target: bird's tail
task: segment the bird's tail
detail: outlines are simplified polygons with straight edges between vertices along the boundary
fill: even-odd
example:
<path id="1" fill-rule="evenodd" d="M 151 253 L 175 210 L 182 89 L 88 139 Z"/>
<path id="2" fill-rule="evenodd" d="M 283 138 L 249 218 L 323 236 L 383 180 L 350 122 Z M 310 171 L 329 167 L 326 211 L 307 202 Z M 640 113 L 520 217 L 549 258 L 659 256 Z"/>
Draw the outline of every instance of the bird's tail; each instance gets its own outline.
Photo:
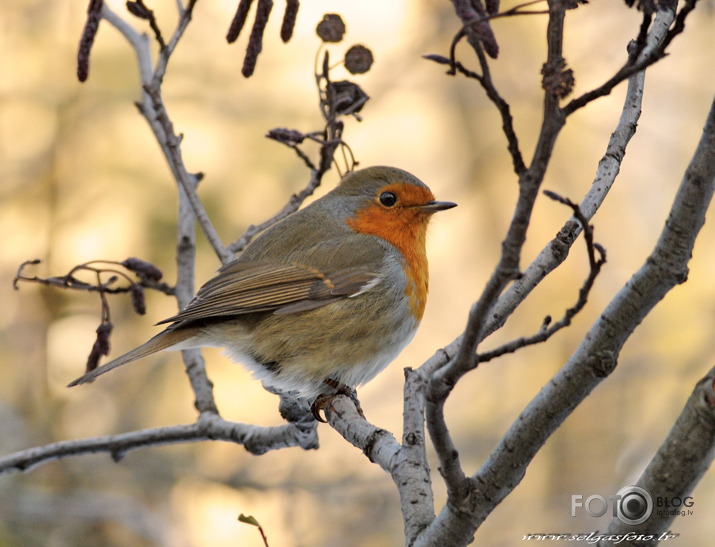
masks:
<path id="1" fill-rule="evenodd" d="M 186 328 L 175 330 L 166 330 L 158 334 L 140 346 L 72 381 L 67 387 L 71 387 L 93 381 L 97 377 L 111 370 L 131 362 L 142 358 L 162 350 L 177 346 L 175 349 L 180 349 L 180 347 L 190 347 L 189 343 L 178 345 L 183 342 L 189 342 L 195 333 L 193 329 Z"/>

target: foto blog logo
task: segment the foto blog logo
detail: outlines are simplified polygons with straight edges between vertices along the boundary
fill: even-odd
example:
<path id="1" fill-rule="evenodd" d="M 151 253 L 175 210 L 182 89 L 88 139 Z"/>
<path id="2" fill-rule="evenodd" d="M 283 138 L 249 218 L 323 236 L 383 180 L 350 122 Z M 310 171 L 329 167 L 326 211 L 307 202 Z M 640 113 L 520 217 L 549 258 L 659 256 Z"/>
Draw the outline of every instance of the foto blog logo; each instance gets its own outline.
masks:
<path id="1" fill-rule="evenodd" d="M 571 516 L 575 518 L 577 509 L 582 509 L 591 517 L 600 517 L 607 513 L 610 505 L 612 512 L 612 516 L 616 517 L 625 524 L 634 526 L 645 522 L 652 514 L 655 507 L 659 513 L 664 510 L 670 510 L 677 514 L 685 513 L 677 508 L 684 507 L 692 507 L 694 503 L 692 497 L 660 497 L 654 498 L 646 489 L 636 486 L 627 486 L 607 498 L 597 494 L 592 495 L 584 499 L 583 495 L 572 495 L 571 506 Z M 686 514 L 692 514 L 691 510 Z"/>

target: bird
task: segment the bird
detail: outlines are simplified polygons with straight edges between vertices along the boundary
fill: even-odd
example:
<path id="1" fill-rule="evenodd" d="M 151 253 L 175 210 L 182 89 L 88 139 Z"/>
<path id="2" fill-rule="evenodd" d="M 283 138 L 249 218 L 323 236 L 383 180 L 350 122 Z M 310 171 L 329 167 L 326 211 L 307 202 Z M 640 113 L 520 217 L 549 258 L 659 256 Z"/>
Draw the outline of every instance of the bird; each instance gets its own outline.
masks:
<path id="1" fill-rule="evenodd" d="M 337 393 L 355 393 L 354 388 L 369 381 L 392 362 L 413 337 L 424 313 L 428 290 L 428 265 L 426 253 L 426 230 L 432 214 L 455 207 L 455 203 L 436 200 L 429 187 L 408 172 L 394 167 L 375 166 L 349 172 L 332 191 L 273 225 L 252 241 L 235 260 L 225 265 L 199 289 L 192 301 L 180 312 L 156 324 L 169 326 L 144 344 L 72 381 L 69 386 L 84 384 L 109 371 L 162 350 L 176 350 L 208 346 L 225 348 L 230 357 L 246 366 L 268 388 L 314 400 Z"/>

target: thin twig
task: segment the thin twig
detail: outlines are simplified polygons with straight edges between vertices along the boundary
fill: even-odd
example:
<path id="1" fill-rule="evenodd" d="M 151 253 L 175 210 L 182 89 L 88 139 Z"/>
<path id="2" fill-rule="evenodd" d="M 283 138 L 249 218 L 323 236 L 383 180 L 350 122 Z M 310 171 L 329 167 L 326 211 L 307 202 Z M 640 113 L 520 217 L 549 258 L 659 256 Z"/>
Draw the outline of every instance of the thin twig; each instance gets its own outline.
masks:
<path id="1" fill-rule="evenodd" d="M 335 153 L 339 147 L 349 172 L 357 163 L 350 147 L 342 138 L 343 123 L 338 119 L 342 116 L 348 115 L 361 107 L 367 99 L 366 95 L 350 106 L 348 110 L 339 112 L 334 103 L 329 97 L 328 88 L 331 84 L 329 73 L 329 53 L 325 52 L 322 65 L 318 62 L 323 45 L 316 52 L 314 76 L 319 99 L 320 111 L 326 123 L 325 128 L 319 132 L 304 133 L 296 130 L 281 128 L 269 131 L 267 137 L 277 141 L 291 148 L 310 170 L 310 179 L 301 191 L 292 195 L 287 203 L 272 217 L 257 225 L 250 225 L 241 236 L 226 248 L 233 253 L 241 252 L 256 235 L 277 223 L 299 209 L 306 199 L 311 196 L 321 183 L 323 177 L 333 164 L 337 165 Z M 320 144 L 320 160 L 316 165 L 299 146 L 307 139 Z M 358 89 L 357 85 L 349 83 Z"/>
<path id="2" fill-rule="evenodd" d="M 197 0 L 188 0 L 186 7 L 180 11 L 180 16 L 179 21 L 175 30 L 166 46 L 160 50 L 153 76 L 153 82 L 155 86 L 162 81 L 166 71 L 169 59 L 179 42 L 192 18 L 194 8 Z M 145 86 L 150 82 L 144 81 Z"/>
<path id="3" fill-rule="evenodd" d="M 701 140 L 683 177 L 669 213 L 668 219 L 653 250 L 641 267 L 623 286 L 589 330 L 578 347 L 560 370 L 527 406 L 502 439 L 474 478 L 479 481 L 482 494 L 490 501 L 480 509 L 480 523 L 518 483 L 533 458 L 546 441 L 588 394 L 615 370 L 620 352 L 634 330 L 671 289 L 684 281 L 696 239 L 704 223 L 706 212 L 712 200 L 715 189 L 715 100 L 708 114 Z"/>
<path id="4" fill-rule="evenodd" d="M 129 12 L 138 17 L 147 21 L 154 34 L 154 38 L 159 45 L 161 50 L 166 49 L 166 44 L 153 11 L 149 7 L 145 5 L 143 0 L 136 0 L 132 1 L 127 1 L 126 6 Z"/>
<path id="5" fill-rule="evenodd" d="M 104 5 L 102 11 L 102 16 L 123 34 L 137 54 L 144 91 L 142 101 L 136 105 L 151 127 L 162 149 L 176 181 L 187 194 L 194 213 L 206 236 L 217 255 L 224 263 L 230 261 L 233 257 L 224 247 L 203 206 L 196 192 L 197 175 L 190 175 L 184 166 L 180 146 L 181 140 L 175 133 L 161 96 L 160 87 L 170 57 L 177 45 L 191 19 L 195 0 L 190 0 L 186 8 L 182 13 L 178 25 L 166 47 L 162 49 L 153 72 L 150 53 L 147 40 L 136 32 L 126 22 Z"/>
<path id="6" fill-rule="evenodd" d="M 587 221 L 595 215 L 617 177 L 626 149 L 635 132 L 641 109 L 645 76 L 643 71 L 630 77 L 620 119 L 610 138 L 603 156 L 598 165 L 597 173 L 589 190 L 578 207 Z M 490 313 L 490 318 L 481 337 L 484 337 L 498 329 L 539 283 L 547 275 L 565 260 L 581 229 L 580 223 L 574 219 L 568 221 L 562 228 L 557 236 L 545 247 L 520 278 L 513 283 L 505 293 L 501 295 Z M 462 345 L 462 337 L 460 336 L 443 349 L 439 350 L 419 368 L 418 372 L 429 376 L 453 360 L 456 353 Z M 420 538 L 423 545 L 431 545 L 432 538 L 440 537 L 437 527 L 430 526 Z M 656 26 L 652 29 L 649 44 L 658 42 L 658 32 L 666 33 L 667 27 Z M 442 511 L 440 521 L 443 527 L 449 527 L 455 521 L 449 513 Z M 503 477 L 502 482 L 510 490 L 518 483 L 519 477 L 509 479 Z M 490 498 L 488 506 L 493 507 L 499 502 Z M 478 519 L 484 519 L 491 509 L 487 509 Z M 514 441 L 510 441 L 507 450 L 514 446 Z M 519 475 L 518 470 L 511 475 Z"/>
<path id="7" fill-rule="evenodd" d="M 108 9 L 103 9 L 103 16 L 124 35 L 137 54 L 142 84 L 142 100 L 136 104 L 151 128 L 164 154 L 179 189 L 179 207 L 177 229 L 177 248 L 178 278 L 175 292 L 180 309 L 186 306 L 194 294 L 195 241 L 194 218 L 198 222 L 222 263 L 230 261 L 234 256 L 223 245 L 196 192 L 196 188 L 201 176 L 189 174 L 184 166 L 181 151 L 181 138 L 174 133 L 173 125 L 161 97 L 161 84 L 171 56 L 183 35 L 191 19 L 196 0 L 189 0 L 185 9 L 180 2 L 176 5 L 180 15 L 178 24 L 166 46 L 160 48 L 156 65 L 153 69 L 147 37 L 140 36 L 122 19 Z M 217 413 L 212 384 L 206 374 L 204 363 L 199 350 L 182 350 L 182 355 L 195 397 L 195 405 L 201 414 L 211 415 Z"/>
<path id="8" fill-rule="evenodd" d="M 132 47 L 136 54 L 139 68 L 140 78 L 142 82 L 149 82 L 152 77 L 152 63 L 148 36 L 145 34 L 140 34 L 130 25 L 109 8 L 105 2 L 102 8 L 102 17 L 122 34 Z"/>
<path id="9" fill-rule="evenodd" d="M 68 273 L 62 276 L 53 276 L 45 278 L 25 275 L 24 271 L 27 266 L 40 264 L 40 259 L 25 261 L 19 267 L 13 281 L 13 287 L 18 290 L 20 281 L 29 282 L 65 289 L 93 292 L 101 292 L 107 294 L 120 294 L 131 292 L 131 286 L 138 284 L 146 288 L 153 289 L 168 295 L 173 295 L 175 291 L 174 287 L 158 280 L 140 276 L 139 281 L 134 281 L 124 272 L 111 268 L 94 268 L 89 265 L 97 263 L 120 264 L 113 261 L 93 261 L 76 266 Z M 108 283 L 91 284 L 76 278 L 74 274 L 82 271 L 87 271 L 97 273 L 110 273 L 124 277 L 128 281 L 129 286 L 110 287 Z"/>
<path id="10" fill-rule="evenodd" d="M 565 122 L 558 109 L 558 99 L 546 90 L 544 100 L 544 111 L 540 135 L 531 166 L 519 176 L 519 193 L 513 217 L 502 245 L 501 257 L 480 297 L 470 311 L 457 354 L 454 358 L 432 374 L 426 395 L 426 423 L 440 462 L 440 470 L 447 486 L 449 497 L 448 510 L 453 514 L 470 505 L 474 485 L 471 478 L 467 478 L 460 465 L 458 453 L 452 440 L 444 416 L 444 404 L 457 382 L 469 371 L 473 369 L 477 358 L 476 351 L 492 309 L 507 284 L 519 275 L 519 261 L 536 198 L 557 137 Z M 547 63 L 561 58 L 564 15 L 563 10 L 555 9 L 550 12 L 547 30 Z"/>
<path id="11" fill-rule="evenodd" d="M 623 103 L 620 119 L 610 137 L 604 153 L 598 164 L 596 175 L 588 191 L 578 206 L 587 221 L 594 217 L 616 181 L 627 147 L 635 134 L 641 111 L 646 73 L 642 71 L 631 76 Z M 492 312 L 490 320 L 485 330 L 484 337 L 500 328 L 517 307 L 545 277 L 561 264 L 567 258 L 570 248 L 576 240 L 581 231 L 581 223 L 571 218 L 559 231 L 555 238 L 545 246 L 534 261 L 525 269 L 523 273 L 503 294 Z M 654 47 L 667 31 L 669 13 L 672 21 L 672 12 L 659 12 L 656 18 L 664 18 L 664 24 L 654 26 L 648 39 L 648 48 Z M 641 54 L 647 54 L 647 48 Z"/>
<path id="12" fill-rule="evenodd" d="M 567 116 L 598 98 L 608 95 L 616 86 L 633 75 L 647 68 L 667 55 L 665 50 L 675 37 L 684 31 L 686 18 L 696 8 L 697 0 L 686 0 L 684 5 L 677 14 L 673 25 L 647 54 L 641 56 L 636 60 L 635 56 L 631 55 L 625 64 L 610 78 L 600 86 L 573 99 L 562 108 L 563 112 Z M 658 10 L 654 24 L 664 24 L 670 18 L 661 16 L 672 10 Z M 638 37 L 642 35 L 642 27 Z M 672 9 L 675 10 L 675 3 Z"/>
<path id="13" fill-rule="evenodd" d="M 520 176 L 527 170 L 520 150 L 519 141 L 514 128 L 509 104 L 498 91 L 492 79 L 487 57 L 484 52 L 483 46 L 479 40 L 469 41 L 478 57 L 482 73 L 475 72 L 468 69 L 456 59 L 456 46 L 467 34 L 467 30 L 474 24 L 502 17 L 521 15 L 548 14 L 548 10 L 529 11 L 524 9 L 532 5 L 543 2 L 543 0 L 533 0 L 496 14 L 484 14 L 476 19 L 466 23 L 454 37 L 449 47 L 449 59 L 433 55 L 424 57 L 439 63 L 449 64 L 450 68 L 447 74 L 454 74 L 458 72 L 470 78 L 477 80 L 483 87 L 488 97 L 494 104 L 499 112 L 502 119 L 502 129 L 507 138 L 508 150 L 512 158 L 515 173 Z"/>
<path id="14" fill-rule="evenodd" d="M 604 248 L 593 241 L 593 229 L 581 211 L 579 205 L 551 191 L 543 191 L 549 197 L 570 207 L 574 211 L 574 216 L 581 225 L 584 235 L 589 263 L 589 273 L 587 277 L 579 291 L 576 303 L 565 311 L 561 319 L 555 322 L 549 317 L 545 319 L 539 332 L 531 336 L 519 338 L 490 351 L 479 354 L 477 358 L 477 363 L 484 363 L 506 354 L 515 352 L 522 348 L 544 342 L 551 338 L 557 332 L 570 325 L 574 317 L 585 307 L 591 290 L 602 267 L 606 262 L 606 254 Z"/>
<path id="15" fill-rule="evenodd" d="M 181 150 L 181 138 L 174 133 L 173 124 L 170 120 L 161 96 L 160 86 L 156 85 L 144 86 L 144 90 L 151 102 L 153 118 L 149 120 L 149 112 L 142 111 L 153 126 L 154 122 L 162 128 L 162 132 L 156 134 L 157 138 L 162 137 L 161 147 L 166 156 L 175 178 L 181 190 L 186 193 L 193 212 L 207 239 L 219 259 L 225 264 L 233 259 L 233 255 L 224 246 L 202 202 L 197 193 L 197 188 L 201 175 L 195 175 L 189 174 L 185 167 Z"/>
<path id="16" fill-rule="evenodd" d="M 437 389 L 440 393 L 431 395 L 443 400 L 451 390 L 461 376 L 473 368 L 477 344 L 481 341 L 489 312 L 508 283 L 519 276 L 519 262 L 535 201 L 558 135 L 565 122 L 558 106 L 558 98 L 546 90 L 544 96 L 544 111 L 539 139 L 530 167 L 519 176 L 519 194 L 512 219 L 505 238 L 502 243 L 502 251 L 500 259 L 481 296 L 470 312 L 458 355 L 444 370 L 434 377 L 429 390 Z M 563 10 L 552 10 L 550 14 L 547 31 L 548 43 L 547 63 L 554 63 L 561 57 L 564 14 Z"/>
<path id="17" fill-rule="evenodd" d="M 186 442 L 217 440 L 241 444 L 251 453 L 262 454 L 272 450 L 295 446 L 300 446 L 307 449 L 315 447 L 315 439 L 308 438 L 292 424 L 269 427 L 264 427 L 227 421 L 215 414 L 202 414 L 195 423 L 187 425 L 178 425 L 141 430 L 115 435 L 58 442 L 21 451 L 0 458 L 0 474 L 12 471 L 28 471 L 40 465 L 56 460 L 86 454 L 107 453 L 116 461 L 121 460 L 127 453 L 140 448 Z"/>

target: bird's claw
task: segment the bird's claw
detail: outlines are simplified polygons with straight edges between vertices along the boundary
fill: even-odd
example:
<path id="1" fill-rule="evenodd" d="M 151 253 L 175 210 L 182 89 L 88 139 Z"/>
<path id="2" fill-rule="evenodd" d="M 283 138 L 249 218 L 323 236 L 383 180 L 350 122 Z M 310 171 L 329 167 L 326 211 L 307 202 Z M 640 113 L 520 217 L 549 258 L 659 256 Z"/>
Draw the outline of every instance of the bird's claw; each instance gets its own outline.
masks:
<path id="1" fill-rule="evenodd" d="M 330 379 L 326 379 L 325 383 L 336 389 L 336 393 L 324 394 L 318 395 L 311 406 L 311 412 L 313 416 L 318 422 L 327 423 L 327 420 L 321 416 L 321 411 L 324 411 L 336 396 L 341 395 L 347 396 L 353 403 L 359 415 L 364 419 L 365 416 L 358 399 L 356 390 L 353 388 Z"/>

